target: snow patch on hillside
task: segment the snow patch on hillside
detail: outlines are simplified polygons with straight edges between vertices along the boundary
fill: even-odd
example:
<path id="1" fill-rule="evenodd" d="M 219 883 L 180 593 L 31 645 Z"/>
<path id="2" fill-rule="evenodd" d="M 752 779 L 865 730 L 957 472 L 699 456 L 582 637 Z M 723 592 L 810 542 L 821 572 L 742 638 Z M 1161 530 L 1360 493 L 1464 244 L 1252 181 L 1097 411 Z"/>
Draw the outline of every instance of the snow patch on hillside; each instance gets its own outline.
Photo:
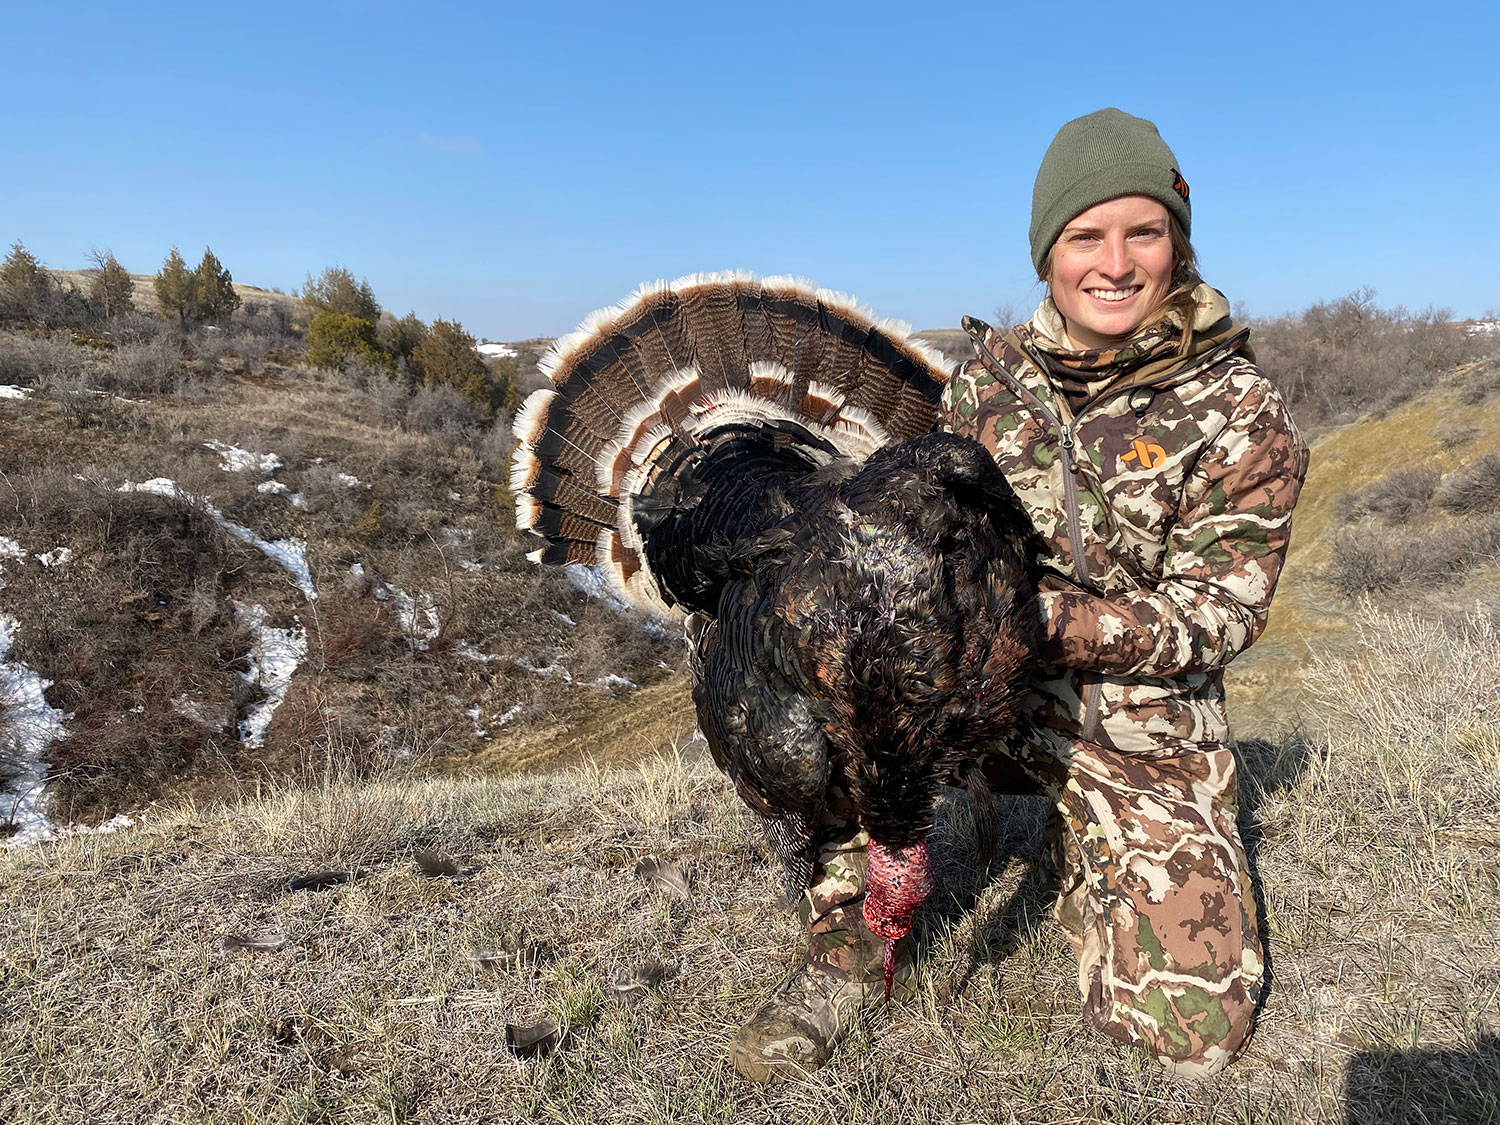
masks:
<path id="1" fill-rule="evenodd" d="M 17 831 L 0 844 L 11 848 L 53 838 L 57 834 L 46 812 L 44 753 L 54 739 L 65 736 L 62 712 L 46 703 L 44 692 L 51 683 L 23 664 L 6 661 L 18 624 L 16 619 L 0 613 L 0 758 L 13 773 L 0 789 L 0 821 L 16 825 Z"/>
<path id="2" fill-rule="evenodd" d="M 265 732 L 276 710 L 285 698 L 293 675 L 307 654 L 309 636 L 299 620 L 292 628 L 276 628 L 265 624 L 267 612 L 263 606 L 236 603 L 236 620 L 255 635 L 249 655 L 250 670 L 242 674 L 246 682 L 263 690 L 266 698 L 252 708 L 239 727 L 239 737 L 248 748 L 263 746 Z"/>
<path id="3" fill-rule="evenodd" d="M 225 443 L 210 440 L 204 443 L 205 447 L 213 450 L 221 456 L 221 471 L 232 472 L 255 471 L 269 476 L 282 466 L 282 462 L 276 454 L 272 453 L 263 454 L 250 452 Z"/>

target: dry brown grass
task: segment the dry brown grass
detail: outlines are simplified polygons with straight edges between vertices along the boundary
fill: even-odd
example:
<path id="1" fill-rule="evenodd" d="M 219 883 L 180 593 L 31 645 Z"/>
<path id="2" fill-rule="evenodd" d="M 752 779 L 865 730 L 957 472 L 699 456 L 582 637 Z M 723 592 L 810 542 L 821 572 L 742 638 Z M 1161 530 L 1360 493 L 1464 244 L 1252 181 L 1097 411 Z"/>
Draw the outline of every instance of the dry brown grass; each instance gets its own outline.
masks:
<path id="1" fill-rule="evenodd" d="M 922 920 L 918 998 L 872 1015 L 824 1071 L 765 1089 L 737 1079 L 724 1054 L 734 1027 L 795 963 L 797 924 L 773 903 L 773 880 L 750 820 L 707 762 L 668 755 L 625 770 L 590 766 L 510 779 L 327 779 L 229 806 L 163 811 L 121 835 L 73 839 L 0 858 L 1 1112 L 15 1122 L 362 1121 L 1291 1122 L 1480 1122 L 1500 1120 L 1500 890 L 1495 678 L 1472 675 L 1494 634 L 1443 631 L 1370 617 L 1364 625 L 1378 658 L 1351 667 L 1326 662 L 1318 677 L 1330 708 L 1312 715 L 1306 737 L 1243 746 L 1245 826 L 1265 897 L 1272 986 L 1249 1054 L 1220 1078 L 1199 1085 L 1169 1080 L 1151 1063 L 1084 1030 L 1068 943 L 1047 918 L 1037 868 L 1043 810 L 1035 799 L 1007 799 L 1001 861 L 987 883 L 972 868 L 964 801 L 946 804 L 936 837 L 942 888 Z M 520 1059 L 504 1046 L 504 1027 L 546 1015 L 568 1029 L 555 1054 Z M 691 898 L 674 899 L 632 875 L 644 854 L 676 861 L 690 877 Z M 668 965 L 666 978 L 635 1005 L 615 995 L 610 982 L 647 957 Z M 452 857 L 460 877 L 426 879 L 413 860 L 424 849 Z M 333 869 L 356 877 L 318 891 L 286 889 L 295 876 Z M 225 935 L 286 937 L 276 951 L 225 948 Z M 1406 708 L 1413 666 L 1424 674 L 1421 698 Z M 498 950 L 487 967 L 469 957 Z"/>

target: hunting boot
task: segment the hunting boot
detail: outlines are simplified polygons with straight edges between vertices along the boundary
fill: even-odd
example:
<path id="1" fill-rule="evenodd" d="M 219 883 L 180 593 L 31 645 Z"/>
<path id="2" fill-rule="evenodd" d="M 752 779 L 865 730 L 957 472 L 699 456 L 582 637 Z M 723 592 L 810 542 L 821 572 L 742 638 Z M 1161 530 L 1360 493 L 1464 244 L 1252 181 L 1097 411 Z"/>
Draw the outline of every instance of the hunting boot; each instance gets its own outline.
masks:
<path id="1" fill-rule="evenodd" d="M 801 909 L 808 932 L 807 958 L 780 989 L 767 999 L 737 1032 L 730 1046 L 730 1061 L 741 1075 L 755 1082 L 771 1082 L 809 1073 L 828 1061 L 836 1044 L 855 1027 L 861 1014 L 882 1002 L 884 993 L 883 963 L 884 940 L 867 929 L 862 913 L 866 834 L 862 832 L 823 845 L 814 884 L 804 896 Z M 915 992 L 910 958 L 903 938 L 891 993 L 892 1000 L 909 998 Z"/>

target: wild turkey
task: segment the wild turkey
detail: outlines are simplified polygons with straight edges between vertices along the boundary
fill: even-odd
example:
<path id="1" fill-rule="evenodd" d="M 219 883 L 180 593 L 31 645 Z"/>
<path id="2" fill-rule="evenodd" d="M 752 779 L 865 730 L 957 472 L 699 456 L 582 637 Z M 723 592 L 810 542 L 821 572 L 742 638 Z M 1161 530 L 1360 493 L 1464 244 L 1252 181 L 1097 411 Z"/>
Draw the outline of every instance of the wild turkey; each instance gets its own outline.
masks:
<path id="1" fill-rule="evenodd" d="M 1027 517 L 986 451 L 973 441 L 933 431 L 948 370 L 942 357 L 911 338 L 905 325 L 874 319 L 848 298 L 797 281 L 735 273 L 644 285 L 620 306 L 599 310 L 542 361 L 553 385 L 531 394 L 517 417 L 513 481 L 519 526 L 546 540 L 530 557 L 543 563 L 599 566 L 631 600 L 659 611 L 687 610 L 694 703 L 706 741 L 785 864 L 790 894 L 806 886 L 831 783 L 843 786 L 871 838 L 864 915 L 891 951 L 933 886 L 926 840 L 941 782 L 963 775 L 978 754 L 1011 729 L 1033 651 L 1036 624 Z"/>

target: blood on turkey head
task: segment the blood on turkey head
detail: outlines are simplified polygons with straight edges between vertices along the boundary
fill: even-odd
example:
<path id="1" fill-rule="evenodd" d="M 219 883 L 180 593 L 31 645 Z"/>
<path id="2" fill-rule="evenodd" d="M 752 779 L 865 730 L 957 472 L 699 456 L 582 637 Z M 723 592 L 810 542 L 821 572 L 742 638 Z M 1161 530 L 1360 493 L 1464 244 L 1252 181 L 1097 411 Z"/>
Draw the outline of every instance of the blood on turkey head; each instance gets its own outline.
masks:
<path id="1" fill-rule="evenodd" d="M 927 844 L 923 839 L 903 849 L 891 849 L 873 841 L 867 847 L 866 893 L 863 910 L 865 920 L 871 931 L 885 939 L 883 966 L 885 997 L 888 1001 L 893 981 L 896 943 L 910 932 L 915 914 L 931 893 L 935 885 Z"/>

